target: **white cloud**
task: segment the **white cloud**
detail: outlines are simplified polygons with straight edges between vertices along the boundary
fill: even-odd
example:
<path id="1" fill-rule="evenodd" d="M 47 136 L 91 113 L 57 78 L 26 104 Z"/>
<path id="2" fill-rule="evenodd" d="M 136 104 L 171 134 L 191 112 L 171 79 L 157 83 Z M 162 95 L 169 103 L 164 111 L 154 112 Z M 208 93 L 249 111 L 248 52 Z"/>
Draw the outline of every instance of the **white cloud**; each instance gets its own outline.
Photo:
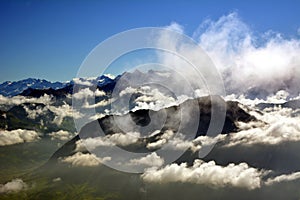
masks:
<path id="1" fill-rule="evenodd" d="M 291 174 L 286 174 L 280 175 L 274 178 L 270 178 L 264 183 L 267 185 L 272 185 L 276 183 L 286 182 L 293 181 L 299 179 L 300 179 L 300 172 L 295 172 Z"/>
<path id="2" fill-rule="evenodd" d="M 178 32 L 182 34 L 184 33 L 184 29 L 183 26 L 182 26 L 179 24 L 175 22 L 172 22 L 170 25 L 165 27 L 166 28 L 170 30 Z"/>
<path id="3" fill-rule="evenodd" d="M 106 94 L 105 92 L 98 89 L 98 88 L 94 91 L 91 90 L 91 89 L 87 87 L 87 88 L 80 89 L 80 90 L 73 94 L 73 98 L 78 99 L 85 99 L 98 96 L 105 96 Z"/>
<path id="4" fill-rule="evenodd" d="M 94 104 L 90 104 L 86 101 L 83 105 L 83 108 L 88 108 L 86 109 L 101 107 L 108 105 L 110 102 L 109 100 L 103 100 L 101 101 L 100 101 Z"/>
<path id="5" fill-rule="evenodd" d="M 263 110 L 263 115 L 255 115 L 260 121 L 256 122 L 246 123 L 239 122 L 237 125 L 242 130 L 236 133 L 233 133 L 228 136 L 229 143 L 224 146 L 232 146 L 240 144 L 245 145 L 262 144 L 275 145 L 283 142 L 290 141 L 300 141 L 300 126 L 299 124 L 300 120 L 300 116 L 292 116 L 295 111 L 289 108 L 274 107 Z"/>
<path id="6" fill-rule="evenodd" d="M 62 179 L 59 177 L 52 179 L 52 182 L 60 182 Z"/>
<path id="7" fill-rule="evenodd" d="M 259 98 L 249 99 L 251 98 L 246 98 L 245 95 L 241 94 L 241 95 L 232 94 L 228 95 L 225 97 L 223 98 L 227 101 L 237 101 L 243 104 L 244 105 L 249 106 L 253 108 L 258 104 L 263 103 L 270 103 L 279 104 L 284 103 L 290 100 L 297 99 L 300 97 L 298 96 L 291 97 L 289 93 L 287 91 L 283 90 L 280 90 L 275 93 L 276 94 L 271 94 L 267 96 L 263 99 Z"/>
<path id="8" fill-rule="evenodd" d="M 98 147 L 107 146 L 113 146 L 118 145 L 125 146 L 136 143 L 138 139 L 140 136 L 140 134 L 136 132 L 129 132 L 125 134 L 121 133 L 116 133 L 111 135 L 107 135 L 104 137 L 98 137 L 83 139 L 76 142 L 76 151 L 84 151 L 87 147 L 90 151 Z"/>
<path id="9" fill-rule="evenodd" d="M 93 84 L 88 80 L 84 80 L 80 78 L 75 78 L 74 77 L 73 82 L 78 85 L 89 86 L 93 86 Z"/>
<path id="10" fill-rule="evenodd" d="M 73 110 L 71 106 L 65 103 L 64 105 L 58 107 L 49 105 L 47 105 L 47 108 L 51 111 L 56 115 L 53 121 L 54 124 L 60 125 L 65 117 L 71 117 L 77 119 L 83 116 L 82 115 L 82 114 L 77 111 Z"/>
<path id="11" fill-rule="evenodd" d="M 94 95 L 93 90 L 92 92 L 89 88 L 85 88 L 83 89 L 82 89 L 77 92 L 73 94 L 73 98 L 78 99 L 82 99 L 90 97 L 93 97 Z"/>
<path id="12" fill-rule="evenodd" d="M 200 46 L 208 55 L 212 59 L 223 78 L 227 93 L 242 94 L 247 92 L 252 95 L 252 98 L 259 97 L 265 97 L 278 91 L 284 89 L 292 95 L 299 95 L 298 85 L 300 84 L 300 75 L 300 59 L 298 55 L 300 54 L 300 39 L 286 38 L 279 34 L 271 31 L 261 34 L 254 33 L 248 25 L 239 18 L 236 12 L 220 17 L 217 21 L 207 20 L 201 24 L 193 36 Z M 184 44 L 184 42 L 164 31 L 163 34 L 156 41 L 162 48 L 173 49 L 183 56 L 187 55 L 191 61 L 200 56 L 198 51 L 194 48 Z M 195 83 L 202 86 L 201 79 L 193 70 L 186 66 L 178 56 L 174 55 L 159 53 L 160 62 L 167 66 L 173 67 L 175 71 L 188 78 L 188 83 Z M 184 32 L 183 27 L 179 25 L 175 25 L 180 32 Z M 174 27 L 173 23 L 170 27 Z"/>
<path id="13" fill-rule="evenodd" d="M 24 190 L 26 190 L 28 187 L 26 183 L 21 179 L 13 179 L 13 180 L 4 184 L 0 184 L 0 193 L 5 193 L 18 192 Z"/>
<path id="14" fill-rule="evenodd" d="M 44 113 L 48 110 L 46 107 L 42 107 L 44 108 L 38 106 L 38 107 L 35 108 L 37 109 L 33 109 L 33 110 L 28 107 L 25 104 L 23 107 L 25 110 L 27 114 L 27 115 L 30 119 L 34 119 L 40 116 L 40 115 Z"/>
<path id="15" fill-rule="evenodd" d="M 231 186 L 235 187 L 246 188 L 250 190 L 255 189 L 261 187 L 261 178 L 265 173 L 254 168 L 250 167 L 245 163 L 237 164 L 239 165 L 231 164 L 225 167 L 217 165 L 212 161 L 205 163 L 200 160 L 196 160 L 192 166 L 188 167 L 186 163 L 179 164 L 172 164 L 168 165 L 161 169 L 155 168 L 146 169 L 145 173 L 142 176 L 143 180 L 149 182 L 167 183 L 172 182 L 185 182 L 189 183 L 202 184 L 210 186 L 219 187 Z"/>
<path id="16" fill-rule="evenodd" d="M 30 130 L 17 129 L 15 130 L 8 131 L 6 130 L 0 130 L 0 146 L 10 145 L 15 144 L 27 142 L 31 142 L 39 140 L 39 135 L 37 132 Z"/>
<path id="17" fill-rule="evenodd" d="M 50 135 L 52 140 L 56 139 L 61 140 L 68 140 L 75 136 L 76 135 L 72 133 L 67 131 L 62 130 L 58 130 L 60 131 L 50 133 L 49 135 L 49 137 Z"/>
<path id="18" fill-rule="evenodd" d="M 52 96 L 45 94 L 39 98 L 29 97 L 22 96 L 6 97 L 2 95 L 0 95 L 0 103 L 1 107 L 5 106 L 8 107 L 8 108 L 13 106 L 22 104 L 27 103 L 41 103 L 47 105 L 51 104 L 52 102 Z"/>
<path id="19" fill-rule="evenodd" d="M 157 141 L 150 143 L 147 144 L 147 148 L 150 149 L 157 149 L 161 148 L 174 136 L 174 132 L 171 130 L 166 130 L 160 137 Z"/>
<path id="20" fill-rule="evenodd" d="M 105 74 L 103 75 L 111 79 L 115 79 L 115 76 L 112 74 Z"/>
<path id="21" fill-rule="evenodd" d="M 285 39 L 280 34 L 270 31 L 263 35 L 254 35 L 249 26 L 242 21 L 235 12 L 223 17 L 216 21 L 206 21 L 202 26 L 198 32 L 199 44 L 209 55 L 213 60 L 223 75 L 227 89 L 234 92 L 243 93 L 249 89 L 253 88 L 257 88 L 271 93 L 284 88 L 293 93 L 298 92 L 299 78 L 300 72 L 299 68 L 300 60 L 298 55 L 300 54 L 300 40 L 294 39 Z M 257 42 L 258 39 L 262 41 Z"/>
<path id="22" fill-rule="evenodd" d="M 164 159 L 159 156 L 154 152 L 144 157 L 137 159 L 131 159 L 128 164 L 131 165 L 140 165 L 154 167 L 159 167 L 163 165 L 164 163 Z"/>
<path id="23" fill-rule="evenodd" d="M 71 166 L 88 166 L 92 167 L 93 166 L 97 166 L 101 164 L 103 162 L 111 160 L 111 158 L 109 157 L 100 158 L 96 157 L 94 154 L 84 154 L 80 152 L 78 152 L 73 155 L 68 157 L 62 158 L 59 160 L 64 163 L 69 163 L 73 165 Z"/>

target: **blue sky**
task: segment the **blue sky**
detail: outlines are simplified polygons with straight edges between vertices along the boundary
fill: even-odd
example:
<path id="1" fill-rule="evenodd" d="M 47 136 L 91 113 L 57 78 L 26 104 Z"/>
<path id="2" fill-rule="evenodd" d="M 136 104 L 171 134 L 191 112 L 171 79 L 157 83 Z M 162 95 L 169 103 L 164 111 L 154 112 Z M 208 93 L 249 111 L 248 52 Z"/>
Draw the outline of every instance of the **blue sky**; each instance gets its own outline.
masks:
<path id="1" fill-rule="evenodd" d="M 222 16 L 234 11 L 255 31 L 260 32 L 271 30 L 282 33 L 287 37 L 297 37 L 297 31 L 300 26 L 300 1 L 230 1 L 167 1 L 106 1 L 48 1 L 0 1 L 0 66 L 1 70 L 0 81 L 24 79 L 30 77 L 47 79 L 53 81 L 57 80 L 64 81 L 75 77 L 80 64 L 92 49 L 103 40 L 122 31 L 134 28 L 150 26 L 165 26 L 175 21 L 185 27 L 186 34 L 191 36 L 204 19 L 209 18 L 215 20 Z"/>

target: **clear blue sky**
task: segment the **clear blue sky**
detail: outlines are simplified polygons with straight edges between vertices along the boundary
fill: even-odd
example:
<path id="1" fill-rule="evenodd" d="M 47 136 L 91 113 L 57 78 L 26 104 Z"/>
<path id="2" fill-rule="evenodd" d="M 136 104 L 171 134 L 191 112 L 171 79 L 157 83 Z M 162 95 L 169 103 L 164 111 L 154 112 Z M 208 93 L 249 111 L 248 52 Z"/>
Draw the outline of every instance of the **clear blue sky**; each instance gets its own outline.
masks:
<path id="1" fill-rule="evenodd" d="M 112 35 L 129 29 L 148 26 L 165 26 L 174 21 L 184 26 L 187 34 L 191 35 L 203 20 L 207 18 L 216 19 L 233 11 L 237 11 L 240 17 L 256 31 L 263 32 L 271 29 L 289 36 L 297 35 L 297 30 L 300 26 L 300 1 L 295 0 L 275 1 L 231 1 L 216 0 L 204 1 L 178 1 L 174 0 L 161 1 L 157 0 L 147 1 L 116 1 L 112 0 L 92 1 L 81 1 L 77 0 L 71 1 L 9 1 L 1 0 L 0 5 L 0 82 L 8 80 L 17 80 L 30 77 L 64 81 L 75 77 L 79 66 L 88 53 L 99 43 Z"/>

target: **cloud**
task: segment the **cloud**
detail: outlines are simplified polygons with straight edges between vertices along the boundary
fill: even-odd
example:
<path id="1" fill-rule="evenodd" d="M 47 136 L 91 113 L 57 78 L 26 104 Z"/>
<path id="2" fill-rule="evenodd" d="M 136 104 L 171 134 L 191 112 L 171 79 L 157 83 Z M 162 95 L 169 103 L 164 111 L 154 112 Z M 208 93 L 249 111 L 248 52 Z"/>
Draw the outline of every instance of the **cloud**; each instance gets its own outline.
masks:
<path id="1" fill-rule="evenodd" d="M 270 145 L 274 145 L 285 142 L 290 141 L 300 141 L 300 127 L 299 123 L 300 119 L 300 116 L 292 116 L 295 111 L 289 108 L 273 107 L 275 108 L 268 108 L 264 110 L 262 115 L 256 115 L 256 118 L 261 120 L 257 122 L 245 123 L 239 122 L 237 124 L 241 131 L 233 133 L 228 136 L 228 143 L 224 146 L 232 146 L 240 144 L 244 145 L 265 144 Z"/>
<path id="2" fill-rule="evenodd" d="M 111 158 L 109 157 L 99 158 L 93 154 L 84 154 L 80 152 L 78 152 L 73 155 L 68 157 L 62 158 L 60 158 L 60 161 L 64 163 L 69 163 L 73 165 L 71 166 L 86 166 L 91 167 L 100 165 L 103 162 L 111 160 Z"/>
<path id="3" fill-rule="evenodd" d="M 111 135 L 107 135 L 104 137 L 98 137 L 83 139 L 76 142 L 76 151 L 82 151 L 86 149 L 87 147 L 89 150 L 93 150 L 98 147 L 106 147 L 118 145 L 125 146 L 136 143 L 137 142 L 140 135 L 138 132 L 129 132 L 125 134 L 121 133 L 116 133 Z"/>
<path id="4" fill-rule="evenodd" d="M 236 12 L 227 14 L 214 21 L 209 19 L 200 24 L 199 28 L 194 32 L 193 37 L 212 60 L 223 78 L 227 94 L 246 94 L 252 98 L 258 97 L 263 98 L 280 90 L 284 89 L 292 95 L 299 95 L 298 85 L 300 84 L 300 59 L 298 55 L 300 54 L 300 40 L 297 38 L 286 38 L 282 35 L 271 30 L 265 33 L 260 34 L 251 30 L 251 28 L 240 18 Z M 159 53 L 159 61 L 165 65 L 171 67 L 182 76 L 187 77 L 189 83 L 201 86 L 206 84 L 201 82 L 201 78 L 189 67 L 178 56 L 174 55 Z M 192 61 L 200 56 L 198 51 L 191 46 L 183 44 L 184 42 L 164 31 L 161 36 L 157 39 L 157 43 L 163 48 L 172 49 L 176 50 L 182 56 L 188 55 L 188 58 Z M 174 28 L 180 32 L 184 32 L 184 28 L 178 24 L 173 23 L 169 26 Z M 184 85 L 184 81 L 179 83 Z M 201 73 L 206 73 L 202 70 Z"/>
<path id="5" fill-rule="evenodd" d="M 83 108 L 88 108 L 86 109 L 101 107 L 105 106 L 110 104 L 110 101 L 108 100 L 104 100 L 100 101 L 94 104 L 90 104 L 86 101 L 83 105 Z"/>
<path id="6" fill-rule="evenodd" d="M 291 96 L 287 91 L 283 90 L 280 90 L 275 93 L 276 94 L 271 94 L 267 96 L 264 98 L 257 98 L 257 97 L 253 99 L 248 98 L 243 94 L 232 94 L 228 95 L 225 97 L 223 98 L 227 101 L 237 101 L 243 104 L 244 105 L 249 106 L 253 108 L 257 105 L 261 103 L 272 103 L 277 104 L 284 103 L 290 100 L 298 99 L 300 96 L 296 96 L 292 97 Z"/>
<path id="7" fill-rule="evenodd" d="M 57 124 L 58 126 L 61 125 L 62 122 L 65 117 L 71 117 L 77 119 L 83 116 L 82 115 L 82 114 L 75 110 L 73 110 L 71 106 L 65 103 L 64 105 L 60 106 L 55 106 L 47 105 L 46 107 L 52 112 L 56 115 L 53 121 L 53 123 Z"/>
<path id="8" fill-rule="evenodd" d="M 277 183 L 286 182 L 292 181 L 300 179 L 300 172 L 295 172 L 291 174 L 286 174 L 280 175 L 276 177 L 272 178 L 270 178 L 264 183 L 267 185 L 272 185 Z"/>
<path id="9" fill-rule="evenodd" d="M 48 110 L 46 107 L 42 107 L 38 106 L 34 109 L 30 109 L 28 106 L 24 105 L 23 106 L 23 107 L 25 110 L 27 114 L 28 118 L 33 119 L 35 119 L 44 113 Z"/>
<path id="10" fill-rule="evenodd" d="M 215 187 L 223 187 L 230 186 L 242 188 L 246 188 L 250 190 L 260 188 L 262 182 L 261 177 L 264 176 L 265 172 L 256 169 L 248 166 L 245 162 L 237 165 L 233 164 L 230 164 L 224 167 L 222 166 L 216 165 L 214 161 L 206 163 L 200 160 L 196 160 L 192 166 L 188 167 L 186 163 L 179 164 L 172 164 L 168 165 L 161 169 L 157 168 L 150 168 L 146 170 L 144 174 L 142 174 L 142 179 L 147 182 L 163 183 L 178 182 L 191 183 L 198 184 L 202 184 Z"/>
<path id="11" fill-rule="evenodd" d="M 52 179 L 52 182 L 59 182 L 63 180 L 59 177 Z"/>
<path id="12" fill-rule="evenodd" d="M 112 74 L 102 74 L 105 76 L 111 79 L 115 79 L 116 77 Z"/>
<path id="13" fill-rule="evenodd" d="M 17 129 L 15 130 L 8 131 L 6 130 L 0 130 L 0 146 L 3 146 L 15 144 L 28 142 L 32 142 L 36 141 L 40 139 L 39 134 L 36 132 L 31 130 Z"/>
<path id="14" fill-rule="evenodd" d="M 25 182 L 24 183 L 22 179 L 13 179 L 13 180 L 4 184 L 0 184 L 0 193 L 5 193 L 18 192 L 24 190 L 25 190 L 29 187 L 28 186 Z"/>
<path id="15" fill-rule="evenodd" d="M 85 99 L 93 97 L 101 96 L 105 96 L 106 94 L 105 92 L 98 89 L 98 88 L 94 91 L 93 91 L 89 88 L 88 87 L 86 88 L 80 89 L 80 90 L 73 94 L 73 98 L 78 99 Z"/>
<path id="16" fill-rule="evenodd" d="M 129 165 L 139 165 L 155 167 L 159 167 L 163 165 L 164 163 L 164 159 L 159 156 L 154 152 L 144 157 L 137 159 L 131 159 L 128 164 Z"/>
<path id="17" fill-rule="evenodd" d="M 166 150 L 184 151 L 188 149 L 193 150 L 191 151 L 195 152 L 199 150 L 205 146 L 210 146 L 225 139 L 227 135 L 223 135 L 219 134 L 219 135 L 215 137 L 203 136 L 199 136 L 196 138 L 192 140 L 193 139 L 187 139 L 184 134 L 178 133 L 176 135 L 170 130 L 166 130 L 165 133 L 160 136 L 157 141 L 150 143 L 147 144 L 147 148 L 151 150 L 155 150 L 159 149 L 163 147 Z"/>
<path id="18" fill-rule="evenodd" d="M 171 130 L 166 130 L 159 138 L 157 141 L 150 143 L 147 144 L 147 148 L 150 149 L 158 149 L 163 147 L 163 145 L 164 145 L 174 136 L 174 132 Z"/>
<path id="19" fill-rule="evenodd" d="M 7 110 L 13 106 L 22 104 L 27 103 L 39 103 L 47 105 L 51 104 L 53 102 L 52 100 L 52 96 L 45 94 L 39 98 L 29 97 L 22 96 L 6 97 L 2 95 L 0 95 L 0 108 L 5 107 L 3 108 L 7 108 L 4 110 Z"/>
<path id="20" fill-rule="evenodd" d="M 74 78 L 73 81 L 75 84 L 85 86 L 93 86 L 93 82 L 92 84 L 89 80 L 85 80 L 80 78 Z"/>
<path id="21" fill-rule="evenodd" d="M 61 140 L 68 140 L 75 136 L 76 135 L 72 133 L 67 131 L 62 130 L 58 130 L 60 131 L 50 133 L 49 135 L 49 137 L 50 135 L 52 140 L 56 139 Z"/>
<path id="22" fill-rule="evenodd" d="M 239 17 L 237 13 L 230 13 L 229 15 L 223 16 L 216 21 L 208 20 L 201 25 L 198 31 L 197 38 L 201 47 L 207 52 L 221 72 L 225 81 L 226 90 L 235 93 L 243 93 L 248 90 L 254 88 L 259 88 L 259 90 L 265 91 L 269 94 L 284 89 L 291 93 L 295 94 L 299 94 L 298 86 L 300 82 L 299 79 L 300 72 L 299 68 L 300 62 L 299 56 L 300 50 L 300 40 L 296 39 L 286 39 L 281 34 L 270 31 L 264 34 L 259 35 L 255 35 L 248 25 L 243 22 Z"/>

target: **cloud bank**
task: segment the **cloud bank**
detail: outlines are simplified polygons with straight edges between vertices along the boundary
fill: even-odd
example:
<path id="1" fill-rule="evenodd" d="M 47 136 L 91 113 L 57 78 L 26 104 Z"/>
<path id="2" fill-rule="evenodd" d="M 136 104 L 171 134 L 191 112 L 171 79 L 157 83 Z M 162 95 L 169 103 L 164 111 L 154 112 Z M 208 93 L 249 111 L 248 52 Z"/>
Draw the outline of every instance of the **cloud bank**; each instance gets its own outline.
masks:
<path id="1" fill-rule="evenodd" d="M 224 167 L 222 166 L 216 165 L 214 161 L 206 163 L 200 160 L 196 160 L 192 166 L 188 167 L 186 163 L 179 164 L 172 164 L 168 165 L 161 169 L 155 168 L 151 168 L 146 170 L 144 174 L 142 175 L 142 179 L 147 182 L 165 183 L 176 182 L 184 182 L 198 184 L 203 184 L 217 187 L 234 186 L 232 187 L 246 188 L 250 190 L 255 189 L 261 187 L 261 178 L 265 172 L 256 169 L 248 166 L 245 162 L 237 165 L 233 164 Z"/>

